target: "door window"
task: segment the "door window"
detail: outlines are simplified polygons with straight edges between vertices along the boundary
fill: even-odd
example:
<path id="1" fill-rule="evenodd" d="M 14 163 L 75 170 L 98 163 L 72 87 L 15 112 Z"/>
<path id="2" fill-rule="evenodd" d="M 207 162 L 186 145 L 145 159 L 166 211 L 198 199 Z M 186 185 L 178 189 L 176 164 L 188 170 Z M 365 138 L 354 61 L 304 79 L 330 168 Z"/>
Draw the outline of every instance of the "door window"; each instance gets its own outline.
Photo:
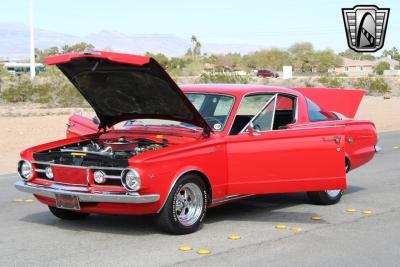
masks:
<path id="1" fill-rule="evenodd" d="M 274 99 L 270 99 L 269 103 L 265 106 L 263 110 L 256 116 L 252 122 L 253 128 L 256 131 L 268 131 L 272 130 L 272 125 L 274 114 L 276 97 L 272 98 Z"/>

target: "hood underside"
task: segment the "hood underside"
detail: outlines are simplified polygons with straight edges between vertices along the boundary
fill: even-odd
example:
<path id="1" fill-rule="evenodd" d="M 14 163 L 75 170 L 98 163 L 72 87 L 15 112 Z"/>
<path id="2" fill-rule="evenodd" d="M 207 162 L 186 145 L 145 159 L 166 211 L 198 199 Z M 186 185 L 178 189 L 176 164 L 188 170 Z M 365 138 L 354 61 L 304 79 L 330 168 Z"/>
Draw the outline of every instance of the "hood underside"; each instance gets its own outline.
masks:
<path id="1" fill-rule="evenodd" d="M 211 131 L 207 123 L 177 85 L 154 59 L 148 57 L 98 51 L 89 53 L 76 53 L 50 57 L 46 58 L 46 64 L 55 64 L 69 79 L 93 108 L 100 120 L 100 127 L 110 127 L 119 122 L 134 119 L 162 119 L 179 121 L 189 123 Z"/>

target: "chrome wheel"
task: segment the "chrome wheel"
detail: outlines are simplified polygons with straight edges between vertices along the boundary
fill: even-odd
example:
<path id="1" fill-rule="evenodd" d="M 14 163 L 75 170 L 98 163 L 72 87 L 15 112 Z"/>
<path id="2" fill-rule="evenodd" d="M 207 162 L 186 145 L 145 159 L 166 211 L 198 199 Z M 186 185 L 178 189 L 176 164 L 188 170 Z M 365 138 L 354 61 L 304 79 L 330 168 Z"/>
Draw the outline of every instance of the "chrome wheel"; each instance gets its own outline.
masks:
<path id="1" fill-rule="evenodd" d="M 185 226 L 191 226 L 197 222 L 201 215 L 204 205 L 203 197 L 201 189 L 194 183 L 187 183 L 181 187 L 175 198 L 176 216 L 181 224 Z"/>
<path id="2" fill-rule="evenodd" d="M 325 190 L 326 194 L 330 197 L 332 198 L 336 198 L 341 192 L 341 190 Z"/>

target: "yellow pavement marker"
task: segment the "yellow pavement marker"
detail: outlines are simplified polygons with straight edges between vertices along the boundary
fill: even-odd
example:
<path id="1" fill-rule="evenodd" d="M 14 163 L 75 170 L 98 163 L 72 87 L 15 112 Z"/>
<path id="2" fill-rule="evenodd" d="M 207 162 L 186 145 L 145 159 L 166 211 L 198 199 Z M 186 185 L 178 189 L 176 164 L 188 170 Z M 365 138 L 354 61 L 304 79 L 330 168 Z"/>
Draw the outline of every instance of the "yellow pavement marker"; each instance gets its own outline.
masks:
<path id="1" fill-rule="evenodd" d="M 351 208 L 346 209 L 347 212 L 357 212 L 357 209 Z"/>
<path id="2" fill-rule="evenodd" d="M 237 235 L 232 235 L 228 237 L 229 239 L 234 240 L 240 239 L 241 237 Z"/>
<path id="3" fill-rule="evenodd" d="M 296 231 L 300 231 L 303 229 L 299 227 L 291 227 L 290 230 L 294 231 L 298 232 Z"/>
<path id="4" fill-rule="evenodd" d="M 313 216 L 312 215 L 311 220 L 321 220 L 321 217 L 319 216 Z"/>
<path id="5" fill-rule="evenodd" d="M 25 202 L 30 203 L 34 202 L 34 200 L 32 199 L 26 199 Z"/>
<path id="6" fill-rule="evenodd" d="M 362 214 L 368 215 L 372 214 L 372 211 L 370 210 L 365 210 L 361 212 L 363 213 Z"/>
<path id="7" fill-rule="evenodd" d="M 275 226 L 275 228 L 280 229 L 286 229 L 287 227 L 287 226 L 283 224 L 279 224 Z"/>
<path id="8" fill-rule="evenodd" d="M 14 202 L 23 202 L 23 199 L 14 199 Z"/>
<path id="9" fill-rule="evenodd" d="M 196 252 L 199 254 L 210 254 L 210 251 L 206 249 L 201 249 Z"/>
<path id="10" fill-rule="evenodd" d="M 182 246 L 178 249 L 182 251 L 187 251 L 192 250 L 192 248 L 188 246 Z"/>

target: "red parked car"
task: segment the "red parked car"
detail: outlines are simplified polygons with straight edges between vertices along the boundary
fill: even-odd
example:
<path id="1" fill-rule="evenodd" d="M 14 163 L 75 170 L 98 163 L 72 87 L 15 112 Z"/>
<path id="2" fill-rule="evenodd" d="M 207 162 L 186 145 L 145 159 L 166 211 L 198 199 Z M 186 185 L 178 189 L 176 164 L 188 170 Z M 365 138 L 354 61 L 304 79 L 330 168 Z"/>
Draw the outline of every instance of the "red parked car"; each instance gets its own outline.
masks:
<path id="1" fill-rule="evenodd" d="M 278 78 L 279 76 L 279 74 L 270 70 L 258 70 L 256 74 L 257 77 L 263 77 L 263 78 L 267 77 Z"/>
<path id="2" fill-rule="evenodd" d="M 179 87 L 155 60 L 148 57 L 98 51 L 51 56 L 46 59 L 47 64 L 56 65 L 70 80 L 93 108 L 98 119 L 93 120 L 77 115 L 70 118 L 66 139 L 32 147 L 21 152 L 22 159 L 18 164 L 18 171 L 21 178 L 15 185 L 17 189 L 34 194 L 39 201 L 48 206 L 53 214 L 62 219 L 82 219 L 92 213 L 115 214 L 156 214 L 157 223 L 166 231 L 176 234 L 186 234 L 197 230 L 204 218 L 207 208 L 250 195 L 286 192 L 306 192 L 314 203 L 328 205 L 339 201 L 346 186 L 346 172 L 367 163 L 379 149 L 375 127 L 372 122 L 341 118 L 339 113 L 353 119 L 364 92 L 359 90 L 304 88 L 291 89 L 252 85 L 189 85 Z"/>

